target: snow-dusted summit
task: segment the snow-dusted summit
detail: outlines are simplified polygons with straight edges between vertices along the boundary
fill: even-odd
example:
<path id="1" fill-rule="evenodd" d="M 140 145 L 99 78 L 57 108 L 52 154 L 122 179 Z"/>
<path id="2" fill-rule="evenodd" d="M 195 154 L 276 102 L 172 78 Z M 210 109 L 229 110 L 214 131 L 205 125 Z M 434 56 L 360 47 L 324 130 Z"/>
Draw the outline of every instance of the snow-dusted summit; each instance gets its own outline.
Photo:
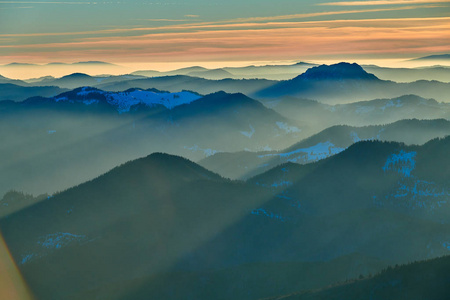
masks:
<path id="1" fill-rule="evenodd" d="M 58 95 L 54 98 L 56 102 L 64 101 L 77 102 L 81 102 L 87 105 L 94 104 L 105 101 L 110 105 L 116 108 L 119 113 L 129 112 L 131 108 L 136 105 L 143 105 L 151 107 L 153 106 L 160 105 L 170 109 L 183 104 L 187 104 L 201 98 L 201 96 L 192 92 L 185 91 L 174 93 L 162 92 L 155 90 L 148 90 L 132 89 L 122 92 L 108 92 L 90 87 L 82 87 L 69 92 Z"/>

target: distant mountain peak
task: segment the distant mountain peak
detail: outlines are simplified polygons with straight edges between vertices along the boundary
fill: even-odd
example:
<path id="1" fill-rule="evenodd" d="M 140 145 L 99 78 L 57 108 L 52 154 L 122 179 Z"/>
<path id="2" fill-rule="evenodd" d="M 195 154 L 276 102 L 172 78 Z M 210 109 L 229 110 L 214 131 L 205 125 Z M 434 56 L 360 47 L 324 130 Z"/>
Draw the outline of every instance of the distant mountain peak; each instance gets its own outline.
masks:
<path id="1" fill-rule="evenodd" d="M 360 80 L 378 80 L 378 78 L 374 75 L 366 72 L 359 64 L 353 63 L 340 62 L 336 64 L 330 65 L 322 65 L 310 68 L 306 72 L 296 78 L 307 80 L 347 80 L 351 79 Z"/>
<path id="2" fill-rule="evenodd" d="M 439 55 L 432 55 L 418 58 L 412 59 L 412 61 L 423 60 L 450 60 L 450 54 L 443 54 Z"/>
<path id="3" fill-rule="evenodd" d="M 64 78 L 90 78 L 92 77 L 84 73 L 74 73 L 61 77 Z"/>
<path id="4" fill-rule="evenodd" d="M 12 66 L 10 67 L 17 66 L 35 66 L 34 64 L 28 63 L 24 63 L 12 62 L 14 63 L 10 63 L 3 66 Z"/>
<path id="5" fill-rule="evenodd" d="M 110 63 L 99 61 L 83 61 L 81 62 L 76 62 L 71 64 L 76 65 L 87 65 L 91 64 L 100 65 L 98 64 L 105 65 L 115 65 Z"/>
<path id="6" fill-rule="evenodd" d="M 295 65 L 300 66 L 314 66 L 315 64 L 308 63 L 306 62 L 301 61 L 296 63 L 295 64 Z"/>

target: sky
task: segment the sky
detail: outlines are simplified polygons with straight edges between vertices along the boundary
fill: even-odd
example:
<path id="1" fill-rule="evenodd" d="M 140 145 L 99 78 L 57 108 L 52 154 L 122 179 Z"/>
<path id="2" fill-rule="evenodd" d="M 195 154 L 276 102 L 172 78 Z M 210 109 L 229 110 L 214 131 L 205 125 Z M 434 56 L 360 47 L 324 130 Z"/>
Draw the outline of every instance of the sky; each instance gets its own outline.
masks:
<path id="1" fill-rule="evenodd" d="M 52 62 L 103 61 L 120 64 L 153 63 L 231 62 L 238 63 L 272 61 L 363 60 L 380 59 L 407 59 L 435 54 L 450 53 L 450 0 L 375 0 L 371 1 L 295 0 L 128 0 L 116 1 L 56 0 L 0 1 L 0 65 L 14 62 L 43 64 Z"/>

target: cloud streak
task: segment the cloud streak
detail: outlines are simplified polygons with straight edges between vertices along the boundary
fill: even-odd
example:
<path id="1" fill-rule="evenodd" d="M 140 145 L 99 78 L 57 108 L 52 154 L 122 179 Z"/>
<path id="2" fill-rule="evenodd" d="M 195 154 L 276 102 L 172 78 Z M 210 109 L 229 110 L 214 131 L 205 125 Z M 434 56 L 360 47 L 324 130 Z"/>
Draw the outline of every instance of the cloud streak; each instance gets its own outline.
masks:
<path id="1" fill-rule="evenodd" d="M 321 12 L 298 14 L 282 15 L 278 16 L 260 17 L 241 18 L 229 20 L 224 22 L 251 22 L 272 21 L 300 19 L 317 17 L 326 16 L 330 16 L 346 14 L 354 14 L 376 12 L 382 12 L 404 10 L 411 10 L 421 8 L 425 8 L 422 6 L 405 6 L 401 7 L 389 8 L 367 9 L 353 10 L 335 11 Z M 431 5 L 427 8 L 434 8 L 438 6 Z"/>
<path id="2" fill-rule="evenodd" d="M 172 30 L 204 29 L 227 26 L 226 24 L 236 24 L 231 27 L 237 27 L 247 23 L 256 22 L 268 22 L 300 19 L 324 16 L 328 16 L 348 14 L 368 13 L 369 12 L 382 12 L 404 10 L 411 10 L 419 8 L 423 8 L 423 6 L 404 6 L 406 7 L 390 8 L 368 9 L 339 11 L 333 12 L 323 12 L 299 14 L 295 14 L 263 17 L 239 18 L 214 22 L 199 22 L 176 25 L 172 25 L 153 27 L 123 28 L 110 29 L 90 31 L 70 32 L 45 33 L 5 34 L 0 34 L 0 37 L 28 37 L 51 36 L 89 35 L 104 34 L 113 34 L 130 32 Z M 429 8 L 435 8 L 439 6 L 426 6 Z"/>
<path id="3" fill-rule="evenodd" d="M 97 2 L 68 2 L 58 1 L 60 2 L 54 1 L 30 1 L 0 1 L 0 4 L 57 4 L 76 5 L 88 5 L 96 3 Z"/>
<path id="4" fill-rule="evenodd" d="M 0 10 L 4 10 L 15 9 L 30 9 L 34 7 L 31 6 L 22 6 L 18 7 L 0 7 Z"/>
<path id="5" fill-rule="evenodd" d="M 449 3 L 449 1 L 447 0 L 376 0 L 374 1 L 356 1 L 336 2 L 320 3 L 315 5 L 324 6 L 365 6 L 386 5 L 403 5 L 418 4 L 422 4 L 445 3 Z"/>
<path id="6" fill-rule="evenodd" d="M 376 19 L 380 12 L 422 10 L 442 6 L 431 1 L 405 0 L 391 1 L 364 1 L 367 5 L 381 5 L 385 2 L 396 3 L 428 3 L 421 5 L 351 9 L 258 17 L 238 18 L 207 22 L 196 20 L 197 15 L 185 15 L 183 19 L 160 18 L 156 19 L 139 19 L 140 21 L 157 22 L 174 22 L 168 24 L 149 23 L 148 25 L 131 28 L 118 28 L 73 32 L 48 32 L 9 34 L 1 34 L 0 56 L 3 61 L 23 61 L 36 62 L 86 60 L 108 60 L 114 62 L 206 61 L 265 60 L 294 60 L 300 57 L 312 59 L 319 56 L 394 56 L 421 53 L 450 51 L 450 17 L 406 18 L 398 19 L 394 18 Z M 362 1 L 338 2 L 344 6 L 350 3 L 358 3 Z M 334 16 L 342 20 L 323 20 Z M 356 19 L 363 16 L 367 19 Z M 66 4 L 73 2 L 60 2 Z M 442 1 L 432 1 L 438 3 Z"/>
<path id="7" fill-rule="evenodd" d="M 450 17 L 448 18 L 425 18 L 370 20 L 345 20 L 273 23 L 267 24 L 250 23 L 236 24 L 223 24 L 219 27 L 209 31 L 194 30 L 189 32 L 151 33 L 136 36 L 114 37 L 94 37 L 66 43 L 37 44 L 0 46 L 0 52 L 5 57 L 28 59 L 35 57 L 54 60 L 70 60 L 75 56 L 79 59 L 94 60 L 105 59 L 118 62 L 129 61 L 178 61 L 251 60 L 296 59 L 300 57 L 373 55 L 382 56 L 434 52 L 445 52 L 450 51 L 448 40 L 450 33 Z M 233 26 L 239 26 L 235 29 L 228 30 Z"/>

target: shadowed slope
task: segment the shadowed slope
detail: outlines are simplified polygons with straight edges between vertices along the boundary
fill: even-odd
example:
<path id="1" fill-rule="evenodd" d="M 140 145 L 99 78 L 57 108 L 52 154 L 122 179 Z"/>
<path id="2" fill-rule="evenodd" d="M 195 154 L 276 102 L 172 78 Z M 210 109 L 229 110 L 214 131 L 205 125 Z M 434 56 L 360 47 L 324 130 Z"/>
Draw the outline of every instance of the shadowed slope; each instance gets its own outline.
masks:
<path id="1" fill-rule="evenodd" d="M 109 283 L 161 272 L 174 265 L 179 258 L 233 223 L 256 204 L 267 199 L 266 193 L 259 188 L 227 181 L 195 164 L 183 158 L 158 153 L 125 164 L 91 181 L 66 191 L 1 220 L 1 228 L 13 256 L 20 266 L 32 290 L 39 299 L 64 298 L 71 294 Z"/>
<path id="2" fill-rule="evenodd" d="M 410 264 L 388 269 L 371 278 L 358 280 L 352 282 L 323 289 L 316 291 L 312 291 L 273 298 L 270 300 L 310 300 L 327 299 L 332 300 L 345 299 L 358 300 L 362 299 L 385 300 L 396 300 L 400 299 L 417 300 L 425 299 L 432 300 L 440 300 L 447 299 L 450 292 L 450 256 L 438 258 L 432 260 L 416 262 Z"/>

